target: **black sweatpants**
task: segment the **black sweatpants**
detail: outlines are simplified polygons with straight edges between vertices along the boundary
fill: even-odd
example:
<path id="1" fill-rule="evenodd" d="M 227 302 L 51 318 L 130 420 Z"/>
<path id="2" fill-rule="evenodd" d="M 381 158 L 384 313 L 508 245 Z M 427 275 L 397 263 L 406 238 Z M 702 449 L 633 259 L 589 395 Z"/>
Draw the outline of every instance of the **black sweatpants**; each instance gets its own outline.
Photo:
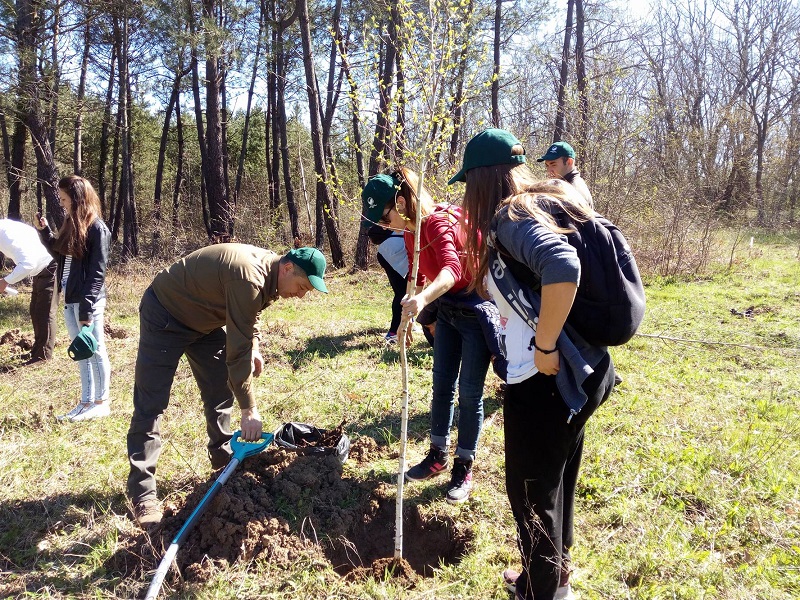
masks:
<path id="1" fill-rule="evenodd" d="M 517 582 L 517 597 L 529 600 L 552 600 L 558 588 L 562 569 L 568 569 L 569 551 L 573 543 L 573 528 L 575 493 L 583 448 L 585 423 L 594 412 L 607 398 L 614 386 L 614 367 L 607 355 L 583 384 L 588 396 L 587 404 L 567 423 L 570 412 L 557 389 L 555 377 L 538 374 L 520 383 L 508 385 L 504 409 L 506 476 L 507 491 L 518 532 L 518 542 L 522 558 L 523 571 Z"/>
<path id="2" fill-rule="evenodd" d="M 398 329 L 402 315 L 400 303 L 406 293 L 407 287 L 407 280 L 395 270 L 381 254 L 377 254 L 378 263 L 382 266 L 386 273 L 393 291 L 392 310 L 392 318 L 388 332 L 396 333 Z"/>

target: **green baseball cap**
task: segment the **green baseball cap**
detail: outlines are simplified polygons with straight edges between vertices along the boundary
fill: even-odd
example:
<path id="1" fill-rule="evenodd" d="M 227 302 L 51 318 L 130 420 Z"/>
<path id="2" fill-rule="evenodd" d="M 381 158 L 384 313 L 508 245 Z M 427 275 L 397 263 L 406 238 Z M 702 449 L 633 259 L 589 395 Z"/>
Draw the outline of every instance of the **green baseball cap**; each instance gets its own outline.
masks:
<path id="1" fill-rule="evenodd" d="M 329 292 L 323 280 L 323 278 L 326 268 L 326 260 L 323 254 L 315 248 L 309 247 L 302 247 L 288 252 L 287 256 L 290 260 L 304 271 L 313 287 L 319 291 L 325 293 Z"/>
<path id="2" fill-rule="evenodd" d="M 362 220 L 361 227 L 366 228 L 379 223 L 386 205 L 395 199 L 397 193 L 401 184 L 390 175 L 386 174 L 379 174 L 370 178 L 364 187 L 361 194 L 362 200 Z"/>
<path id="3" fill-rule="evenodd" d="M 506 164 L 521 164 L 527 162 L 524 155 L 512 155 L 511 151 L 513 147 L 522 143 L 512 134 L 505 130 L 489 128 L 474 136 L 467 144 L 465 149 L 462 168 L 456 175 L 449 180 L 448 185 L 461 181 L 466 181 L 465 175 L 468 170 L 479 167 Z"/>
<path id="4" fill-rule="evenodd" d="M 91 333 L 94 327 L 94 322 L 88 325 L 85 325 L 71 343 L 67 351 L 71 359 L 75 361 L 84 360 L 90 358 L 96 353 L 99 344 L 95 337 Z"/>
<path id="5" fill-rule="evenodd" d="M 574 159 L 576 155 L 574 150 L 571 145 L 566 142 L 560 141 L 552 144 L 544 155 L 536 160 L 538 162 L 542 162 L 548 160 L 554 160 L 561 157 L 570 158 Z"/>

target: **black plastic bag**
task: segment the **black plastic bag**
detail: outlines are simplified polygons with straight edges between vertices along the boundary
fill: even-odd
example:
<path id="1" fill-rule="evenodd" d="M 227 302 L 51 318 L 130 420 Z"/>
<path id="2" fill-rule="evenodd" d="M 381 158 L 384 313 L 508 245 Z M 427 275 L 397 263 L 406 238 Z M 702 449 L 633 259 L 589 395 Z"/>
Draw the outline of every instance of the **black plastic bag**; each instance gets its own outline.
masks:
<path id="1" fill-rule="evenodd" d="M 305 455 L 314 454 L 328 455 L 332 454 L 336 456 L 341 463 L 345 462 L 349 454 L 350 446 L 350 439 L 343 432 L 334 445 L 319 444 L 329 430 L 325 429 L 320 429 L 310 424 L 294 422 L 289 422 L 281 426 L 275 433 L 274 441 L 277 446 Z"/>

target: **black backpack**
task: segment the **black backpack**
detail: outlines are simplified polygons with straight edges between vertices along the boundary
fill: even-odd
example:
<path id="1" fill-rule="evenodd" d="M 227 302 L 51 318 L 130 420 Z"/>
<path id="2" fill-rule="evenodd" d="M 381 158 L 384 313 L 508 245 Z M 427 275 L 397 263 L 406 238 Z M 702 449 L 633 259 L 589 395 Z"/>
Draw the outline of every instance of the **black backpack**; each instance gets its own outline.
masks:
<path id="1" fill-rule="evenodd" d="M 632 338 L 642 321 L 645 310 L 645 296 L 640 274 L 629 245 L 619 228 L 607 219 L 598 215 L 586 222 L 575 222 L 564 213 L 553 215 L 560 227 L 572 229 L 566 236 L 569 242 L 576 250 L 581 266 L 581 280 L 567 322 L 585 341 L 596 346 L 609 346 L 622 345 Z M 538 292 L 541 287 L 540 279 L 524 264 L 515 260 L 493 235 L 497 251 L 499 251 L 517 281 Z"/>

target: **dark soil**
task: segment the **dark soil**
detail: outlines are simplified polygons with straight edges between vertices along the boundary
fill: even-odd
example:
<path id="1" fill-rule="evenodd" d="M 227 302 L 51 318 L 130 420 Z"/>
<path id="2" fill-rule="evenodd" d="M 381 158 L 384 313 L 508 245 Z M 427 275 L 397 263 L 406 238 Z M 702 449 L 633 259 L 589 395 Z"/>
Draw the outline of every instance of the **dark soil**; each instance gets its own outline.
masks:
<path id="1" fill-rule="evenodd" d="M 344 427 L 346 423 L 345 419 L 337 428 L 323 432 L 318 439 L 308 440 L 302 439 L 297 442 L 298 447 L 309 446 L 325 448 L 335 448 L 341 439 L 344 432 Z"/>
<path id="2" fill-rule="evenodd" d="M 28 352 L 33 348 L 34 339 L 32 335 L 25 335 L 21 333 L 19 329 L 11 329 L 0 336 L 0 345 L 10 345 L 16 347 L 22 352 Z"/>
<path id="3" fill-rule="evenodd" d="M 115 339 L 124 339 L 129 337 L 130 333 L 125 329 L 121 327 L 117 327 L 112 324 L 107 314 L 106 314 L 104 322 L 104 333 L 108 338 Z"/>
<path id="4" fill-rule="evenodd" d="M 424 517 L 415 505 L 404 504 L 403 559 L 394 560 L 395 487 L 376 480 L 365 481 L 342 477 L 342 464 L 334 455 L 298 455 L 273 446 L 244 461 L 215 497 L 178 552 L 176 561 L 182 578 L 189 582 L 202 582 L 233 563 L 267 561 L 274 567 L 292 568 L 303 558 L 317 564 L 329 563 L 339 575 L 352 579 L 392 577 L 411 587 L 419 576 L 430 576 L 441 563 L 452 564 L 460 560 L 473 536 L 471 531 L 463 530 L 447 517 Z M 105 565 L 110 571 L 142 580 L 157 566 L 165 550 L 212 484 L 212 480 L 198 484 L 182 506 L 167 506 L 162 523 L 155 529 L 122 542 L 123 547 Z M 379 456 L 380 450 L 372 438 L 360 438 L 351 444 L 350 461 L 368 464 Z M 174 568 L 167 576 L 166 584 L 181 585 Z"/>

